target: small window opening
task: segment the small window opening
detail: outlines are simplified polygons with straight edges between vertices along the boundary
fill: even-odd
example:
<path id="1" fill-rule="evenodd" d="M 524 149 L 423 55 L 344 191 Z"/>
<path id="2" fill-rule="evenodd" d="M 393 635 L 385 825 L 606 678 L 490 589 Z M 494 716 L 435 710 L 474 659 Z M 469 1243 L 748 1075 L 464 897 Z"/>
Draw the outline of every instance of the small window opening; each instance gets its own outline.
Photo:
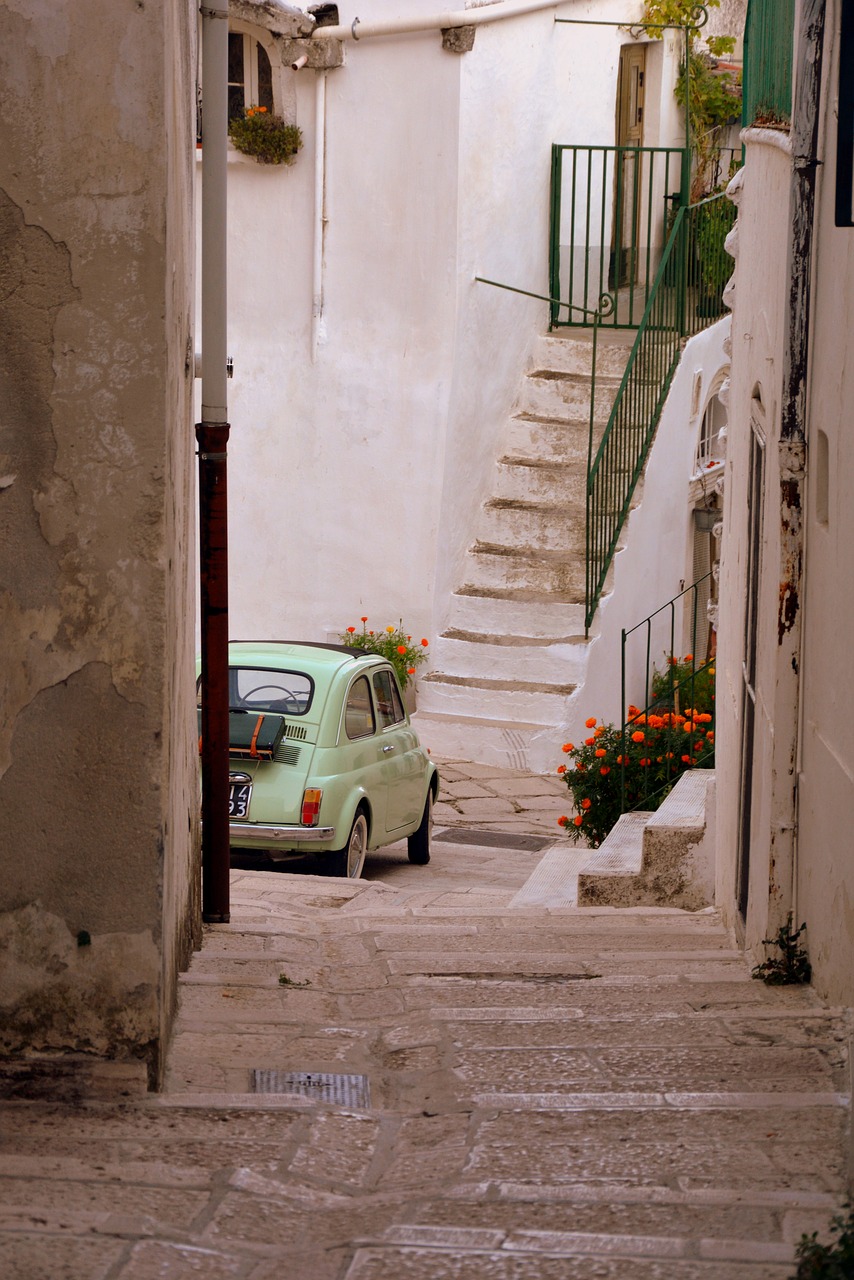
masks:
<path id="1" fill-rule="evenodd" d="M 828 525 L 829 515 L 829 447 L 827 434 L 820 428 L 817 432 L 817 442 L 815 466 L 815 511 L 817 521 L 824 525 Z"/>
<path id="2" fill-rule="evenodd" d="M 717 395 L 713 395 L 710 399 L 703 416 L 699 434 L 695 464 L 695 475 L 725 462 L 726 457 L 727 413 L 725 407 Z"/>
<path id="3" fill-rule="evenodd" d="M 246 33 L 229 32 L 228 43 L 228 120 L 241 117 L 249 106 L 264 106 L 269 112 L 273 113 L 273 86 L 272 67 L 266 50 L 261 43 Z"/>

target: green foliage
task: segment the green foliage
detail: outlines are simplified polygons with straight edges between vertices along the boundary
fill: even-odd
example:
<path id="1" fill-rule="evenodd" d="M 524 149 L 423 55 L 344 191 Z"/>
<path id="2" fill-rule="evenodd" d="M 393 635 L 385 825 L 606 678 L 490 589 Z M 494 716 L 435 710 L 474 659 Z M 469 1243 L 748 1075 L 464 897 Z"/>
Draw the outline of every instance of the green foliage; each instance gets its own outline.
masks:
<path id="1" fill-rule="evenodd" d="M 661 38 L 664 27 L 696 25 L 700 5 L 694 0 L 646 0 L 642 22 L 652 25 L 649 34 L 654 38 Z M 707 9 L 720 7 L 720 0 L 702 0 Z M 662 28 L 656 29 L 655 23 L 660 23 Z"/>
<path id="2" fill-rule="evenodd" d="M 723 310 L 722 294 L 733 271 L 733 261 L 724 247 L 726 238 L 736 219 L 736 208 L 728 199 L 720 197 L 698 205 L 694 217 L 695 249 L 699 272 L 700 291 L 697 302 L 698 315 L 713 316 L 721 314 Z"/>
<path id="3" fill-rule="evenodd" d="M 715 661 L 697 666 L 691 653 L 681 658 L 667 656 L 663 670 L 654 668 L 651 685 L 651 707 L 653 711 L 665 710 L 678 713 L 681 708 L 689 707 L 696 712 L 713 714 L 715 698 Z"/>
<path id="4" fill-rule="evenodd" d="M 837 1216 L 832 1221 L 831 1232 L 839 1237 L 830 1244 L 818 1243 L 817 1232 L 808 1237 L 805 1233 L 795 1249 L 798 1268 L 793 1280 L 850 1280 L 854 1273 L 854 1212 L 850 1208 L 847 1217 Z"/>
<path id="5" fill-rule="evenodd" d="M 302 981 L 297 981 L 291 978 L 285 973 L 280 973 L 278 980 L 279 985 L 293 989 L 310 987 L 311 983 L 311 979 L 306 979 Z"/>
<path id="6" fill-rule="evenodd" d="M 645 714 L 630 705 L 629 720 L 624 731 L 611 724 L 600 724 L 592 717 L 585 724 L 592 734 L 580 745 L 565 743 L 562 748 L 570 763 L 559 765 L 557 772 L 564 778 L 573 800 L 574 816 L 563 815 L 558 821 L 574 841 L 584 837 L 592 847 L 601 844 L 623 812 L 637 808 L 656 810 L 682 773 L 693 767 L 712 767 L 714 763 L 714 733 L 711 714 L 690 708 L 691 715 L 668 711 Z"/>
<path id="7" fill-rule="evenodd" d="M 781 955 L 767 959 L 752 970 L 752 977 L 763 980 L 767 985 L 792 985 L 809 983 L 811 976 L 811 966 L 806 952 L 801 946 L 798 940 L 806 928 L 805 922 L 796 930 L 792 930 L 792 916 L 790 912 L 786 925 L 779 929 L 776 938 L 763 940 L 764 945 L 778 948 Z"/>
<path id="8" fill-rule="evenodd" d="M 229 124 L 229 135 L 237 150 L 266 164 L 291 164 L 302 144 L 302 135 L 298 126 L 286 124 L 282 118 L 268 113 L 266 108 L 250 106 L 242 116 L 231 120 Z"/>
<path id="9" fill-rule="evenodd" d="M 419 643 L 413 644 L 412 637 L 402 630 L 402 619 L 397 627 L 387 626 L 384 630 L 377 632 L 366 628 L 368 617 L 361 617 L 362 627 L 361 633 L 354 627 L 349 627 L 340 637 L 345 646 L 381 655 L 394 666 L 401 688 L 405 688 L 419 665 L 427 659 L 428 640 L 423 637 Z"/>

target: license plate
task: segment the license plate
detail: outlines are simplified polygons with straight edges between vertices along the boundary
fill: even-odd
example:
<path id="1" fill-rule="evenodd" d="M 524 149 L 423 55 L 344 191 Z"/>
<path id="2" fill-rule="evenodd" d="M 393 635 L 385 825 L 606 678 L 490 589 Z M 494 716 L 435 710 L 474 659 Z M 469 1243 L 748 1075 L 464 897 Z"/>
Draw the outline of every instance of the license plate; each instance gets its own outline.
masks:
<path id="1" fill-rule="evenodd" d="M 248 814 L 252 787 L 252 783 L 232 783 L 230 787 L 229 804 L 229 818 L 245 818 Z"/>

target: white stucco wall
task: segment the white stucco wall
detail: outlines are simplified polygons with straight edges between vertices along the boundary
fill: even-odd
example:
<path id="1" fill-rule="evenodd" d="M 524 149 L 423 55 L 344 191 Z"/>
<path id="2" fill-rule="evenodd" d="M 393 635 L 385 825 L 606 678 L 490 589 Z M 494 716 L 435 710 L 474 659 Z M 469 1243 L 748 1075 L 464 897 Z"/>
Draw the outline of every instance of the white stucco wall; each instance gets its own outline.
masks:
<path id="1" fill-rule="evenodd" d="M 689 483 L 693 470 L 698 433 L 706 404 L 730 365 L 725 347 L 731 326 L 728 316 L 687 342 L 668 395 L 645 472 L 639 504 L 632 511 L 624 535 L 624 547 L 614 559 L 613 589 L 602 601 L 596 621 L 596 634 L 591 640 L 585 685 L 569 700 L 563 738 L 578 742 L 588 716 L 619 724 L 621 715 L 621 632 L 633 628 L 691 584 L 693 552 L 693 503 L 689 501 Z M 627 701 L 645 706 L 646 629 L 627 639 Z M 670 610 L 653 622 L 649 635 L 651 664 L 662 670 L 670 646 Z M 676 607 L 675 648 L 680 657 L 684 652 L 683 609 Z M 699 395 L 695 388 L 695 379 L 700 378 Z"/>
<path id="2" fill-rule="evenodd" d="M 744 694 L 743 665 L 747 578 L 748 484 L 751 417 L 761 396 L 762 413 L 757 414 L 765 435 L 764 515 L 761 542 L 762 573 L 757 612 L 757 658 L 753 804 L 749 899 L 745 935 L 748 946 L 756 946 L 767 933 L 769 886 L 769 838 L 774 800 L 771 760 L 773 748 L 779 582 L 779 464 L 777 460 L 784 329 L 786 321 L 786 263 L 791 159 L 785 135 L 767 136 L 748 131 L 746 160 L 737 223 L 738 249 L 732 323 L 732 367 L 720 589 L 720 624 L 717 669 L 717 773 L 718 841 L 717 896 L 728 920 L 735 924 L 736 912 Z"/>
<path id="3" fill-rule="evenodd" d="M 315 72 L 287 73 L 305 143 L 294 165 L 278 171 L 235 156 L 229 166 L 229 342 L 236 373 L 229 386 L 231 433 L 229 449 L 231 634 L 328 638 L 366 614 L 380 626 L 402 618 L 411 632 L 431 636 L 441 627 L 491 475 L 498 438 L 513 402 L 531 342 L 548 324 L 548 304 L 473 283 L 477 274 L 538 293 L 548 294 L 549 169 L 552 141 L 613 141 L 617 60 L 627 34 L 614 28 L 554 25 L 554 9 L 478 27 L 473 50 L 461 55 L 443 50 L 439 31 L 347 42 L 344 66 L 327 73 L 323 318 L 315 362 L 311 348 Z M 374 0 L 359 11 L 364 19 L 425 11 L 416 0 Z M 604 0 L 564 6 L 573 16 L 615 16 Z M 631 0 L 626 16 L 637 16 L 641 5 Z"/>

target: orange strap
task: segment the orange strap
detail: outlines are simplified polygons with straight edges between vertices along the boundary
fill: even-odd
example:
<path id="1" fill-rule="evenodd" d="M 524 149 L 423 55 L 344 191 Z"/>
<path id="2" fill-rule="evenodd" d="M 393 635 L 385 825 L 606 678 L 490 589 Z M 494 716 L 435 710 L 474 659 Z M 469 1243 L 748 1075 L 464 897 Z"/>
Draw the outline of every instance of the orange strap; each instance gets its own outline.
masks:
<path id="1" fill-rule="evenodd" d="M 251 757 L 256 758 L 258 757 L 257 746 L 257 739 L 264 720 L 264 715 L 259 715 L 257 721 L 250 746 L 250 753 Z"/>

